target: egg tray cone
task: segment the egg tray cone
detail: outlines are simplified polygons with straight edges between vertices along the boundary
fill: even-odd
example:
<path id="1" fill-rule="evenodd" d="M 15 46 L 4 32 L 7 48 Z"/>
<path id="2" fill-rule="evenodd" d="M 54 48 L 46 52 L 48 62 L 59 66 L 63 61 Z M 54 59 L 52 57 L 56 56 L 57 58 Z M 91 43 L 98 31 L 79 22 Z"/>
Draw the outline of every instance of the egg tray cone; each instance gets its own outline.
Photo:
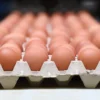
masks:
<path id="1" fill-rule="evenodd" d="M 17 82 L 20 77 L 24 77 L 28 78 L 29 81 L 31 85 L 39 85 L 43 79 L 48 78 L 54 78 L 58 84 L 59 85 L 63 85 L 61 86 L 67 85 L 67 84 L 71 79 L 74 76 L 78 75 L 81 79 L 83 83 L 86 88 L 94 88 L 99 84 L 100 80 L 100 61 L 98 64 L 95 70 L 86 70 L 82 62 L 82 61 L 77 60 L 73 61 L 72 60 L 67 70 L 61 71 L 58 70 L 54 62 L 49 59 L 49 60 L 44 62 L 42 66 L 40 71 L 31 71 L 31 70 L 27 62 L 23 61 L 24 60 L 17 61 L 15 66 L 13 70 L 14 71 L 5 71 L 3 70 L 1 64 L 0 67 L 0 82 L 3 88 L 6 89 L 10 89 L 14 88 L 17 83 Z"/>

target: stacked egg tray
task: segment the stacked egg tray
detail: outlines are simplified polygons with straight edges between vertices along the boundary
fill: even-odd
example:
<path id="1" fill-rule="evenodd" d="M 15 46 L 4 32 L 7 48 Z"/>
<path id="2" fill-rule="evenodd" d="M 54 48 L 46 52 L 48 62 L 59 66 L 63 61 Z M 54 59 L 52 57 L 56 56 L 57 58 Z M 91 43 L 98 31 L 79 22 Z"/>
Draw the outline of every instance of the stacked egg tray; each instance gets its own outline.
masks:
<path id="1" fill-rule="evenodd" d="M 19 61 L 17 61 L 14 67 L 13 71 L 4 71 L 1 65 L 0 66 L 0 83 L 4 89 L 11 89 L 15 87 L 20 77 L 26 77 L 28 79 L 30 83 L 34 85 L 35 84 L 37 84 L 38 85 L 43 79 L 48 78 L 52 78 L 56 80 L 59 86 L 63 86 L 68 84 L 68 83 L 71 79 L 73 77 L 78 75 L 81 79 L 83 83 L 86 88 L 94 88 L 99 84 L 100 80 L 100 64 L 99 62 L 95 70 L 87 70 L 82 62 L 77 59 L 77 56 L 73 62 L 72 60 L 67 70 L 60 71 L 58 70 L 56 65 L 55 62 L 51 61 L 51 55 L 49 55 L 49 59 L 43 63 L 43 65 L 41 67 L 40 71 L 32 71 L 30 68 L 30 67 L 27 62 L 23 61 L 23 57 L 25 52 L 22 52 L 22 59 Z M 23 45 L 23 50 L 25 49 Z"/>
<path id="2" fill-rule="evenodd" d="M 67 84 L 71 79 L 74 76 L 78 75 L 81 79 L 83 83 L 86 88 L 94 88 L 99 84 L 100 80 L 100 61 L 98 64 L 95 70 L 86 70 L 84 65 L 83 65 L 82 61 L 77 60 L 77 56 L 73 62 L 72 60 L 67 70 L 61 71 L 58 70 L 54 62 L 50 60 L 51 56 L 50 55 L 48 61 L 45 61 L 42 66 L 40 71 L 31 71 L 31 70 L 27 62 L 23 61 L 24 60 L 17 61 L 15 66 L 13 70 L 14 71 L 3 71 L 2 66 L 0 66 L 0 82 L 3 88 L 6 89 L 10 89 L 14 88 L 17 83 L 18 79 L 21 77 L 27 77 L 30 83 L 32 84 L 36 83 L 40 83 L 43 79 L 48 78 L 54 78 L 60 86 L 61 85 L 63 84 L 61 83 L 66 83 L 62 85 L 67 85 Z"/>
<path id="3" fill-rule="evenodd" d="M 27 78 L 30 84 L 35 86 L 37 85 L 41 85 L 41 82 L 45 79 L 49 79 L 47 80 L 54 79 L 56 81 L 59 86 L 64 86 L 68 85 L 68 82 L 70 85 L 71 78 L 75 76 L 79 76 L 83 83 L 86 88 L 96 88 L 100 81 L 100 64 L 99 60 L 97 61 L 98 65 L 96 66 L 95 70 L 86 70 L 88 69 L 85 64 L 82 63 L 83 59 L 82 61 L 78 60 L 77 53 L 75 58 L 75 56 L 72 58 L 76 60 L 70 60 L 70 65 L 69 63 L 68 69 L 64 70 L 59 69 L 57 63 L 52 60 L 53 55 L 48 55 L 51 53 L 47 53 L 47 54 L 46 58 L 47 56 L 48 58 L 42 62 L 44 63 L 40 65 L 40 70 L 36 71 L 32 69 L 31 70 L 31 65 L 28 61 L 24 59 L 26 51 L 26 42 L 28 42 L 29 38 L 27 37 L 25 37 L 25 45 L 24 42 L 20 45 L 24 48 L 20 48 L 23 50 L 21 51 L 20 52 L 20 57 L 19 59 L 15 61 L 14 66 L 12 71 L 6 71 L 9 69 L 5 70 L 5 69 L 2 63 L 1 62 L 0 69 L 0 83 L 4 89 L 11 89 L 15 87 L 21 77 L 23 77 Z M 24 22 L 22 20 L 23 25 L 22 23 L 21 25 L 21 32 L 25 33 L 22 31 L 22 28 L 23 30 L 27 28 L 29 29 L 27 25 L 24 26 L 25 22 L 28 24 L 31 22 L 31 20 L 29 20 L 29 23 L 27 22 L 28 20 L 24 20 Z M 47 42 L 46 42 L 45 46 L 47 50 L 47 52 L 50 50 L 49 45 L 51 42 L 49 37 L 45 37 L 47 38 Z M 11 66 L 7 64 L 10 64 L 11 61 L 12 63 L 13 56 L 9 63 L 7 63 L 9 62 L 5 63 L 6 61 L 5 57 L 4 60 L 2 55 L 2 59 L 7 66 L 5 67 L 9 68 Z M 32 51 L 30 55 L 31 55 L 34 49 L 34 51 L 41 48 L 31 48 Z M 13 32 L 9 34 L 14 34 L 19 32 L 20 33 L 19 29 L 20 29 L 18 26 L 17 30 L 18 28 L 17 32 L 13 33 Z M 66 61 L 68 61 L 68 59 L 66 59 L 62 60 L 61 56 L 59 56 L 61 62 L 65 60 Z M 32 55 L 32 58 L 30 56 L 30 59 L 35 58 L 38 55 Z M 50 31 L 51 29 L 51 28 L 48 24 L 47 30 Z M 70 55 L 68 51 L 69 56 L 67 55 L 68 58 L 70 56 L 72 52 L 71 51 Z M 97 47 L 92 46 L 94 47 L 94 49 L 95 51 Z M 76 19 L 74 26 L 75 26 L 77 21 Z M 17 46 L 15 46 L 14 50 L 16 50 Z M 59 51 L 59 48 L 63 49 L 63 47 L 59 47 L 58 49 Z M 100 52 L 99 54 L 98 52 L 96 56 L 99 56 Z M 3 23 L 3 28 L 5 28 L 4 24 Z M 93 56 L 94 60 L 91 61 L 93 61 L 95 60 L 95 56 L 94 58 Z M 38 60 L 35 60 L 39 62 L 39 57 Z M 41 22 L 37 21 L 39 25 L 39 23 Z M 33 66 L 37 68 L 38 64 L 37 66 Z M 97 49 L 96 53 L 99 50 Z M 28 56 L 29 56 L 29 51 L 28 54 L 27 52 Z M 16 41 L 16 45 L 18 45 L 17 43 Z M 28 17 L 29 18 L 31 19 L 31 17 Z M 31 14 L 32 16 L 34 15 L 32 14 Z M 12 16 L 11 20 L 13 18 Z M 7 26 L 9 26 L 8 23 Z M 23 28 L 22 26 L 23 26 L 25 27 Z M 8 31 L 7 35 L 9 33 Z M 66 51 L 68 49 L 67 47 Z M 90 47 L 89 51 L 91 49 Z M 11 43 L 10 41 L 9 44 Z M 66 65 L 67 67 L 67 64 L 65 64 Z M 91 68 L 92 64 L 90 67 Z M 49 31 L 48 33 L 50 33 Z M 63 36 L 65 36 L 64 34 Z M 18 37 L 17 39 L 19 39 Z M 11 56 L 7 56 L 9 57 Z M 10 58 L 6 58 L 8 59 Z M 26 18 L 27 19 L 27 16 Z M 73 24 L 72 25 L 73 27 Z M 63 30 L 63 27 L 62 28 Z M 16 31 L 16 28 L 15 29 Z M 66 32 L 65 33 L 66 35 Z M 13 41 L 14 43 L 14 40 Z M 19 46 L 18 47 L 19 49 Z M 14 53 L 15 55 L 15 52 Z M 74 82 L 73 83 L 74 85 Z"/>

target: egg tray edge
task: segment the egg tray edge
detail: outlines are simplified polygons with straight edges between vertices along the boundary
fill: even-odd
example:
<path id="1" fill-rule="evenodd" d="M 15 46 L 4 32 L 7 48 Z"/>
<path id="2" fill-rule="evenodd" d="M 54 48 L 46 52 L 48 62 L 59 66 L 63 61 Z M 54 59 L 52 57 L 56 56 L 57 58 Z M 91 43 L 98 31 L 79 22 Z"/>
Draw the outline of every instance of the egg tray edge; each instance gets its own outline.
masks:
<path id="1" fill-rule="evenodd" d="M 76 60 L 75 61 L 71 61 L 71 62 L 67 70 L 61 71 L 58 70 L 54 62 L 52 61 L 45 61 L 42 66 L 40 71 L 31 71 L 31 70 L 27 62 L 23 61 L 17 61 L 15 66 L 13 70 L 14 71 L 3 71 L 1 64 L 0 67 L 0 82 L 3 87 L 3 88 L 8 89 L 12 89 L 16 85 L 17 81 L 19 78 L 20 77 L 26 77 L 28 78 L 30 82 L 35 83 L 35 82 L 38 83 L 43 79 L 46 78 L 54 78 L 58 81 L 56 82 L 69 82 L 71 77 L 78 75 L 79 75 L 83 83 L 86 88 L 95 88 L 98 84 L 100 81 L 100 61 L 98 64 L 95 70 L 86 70 L 82 62 L 83 61 Z"/>

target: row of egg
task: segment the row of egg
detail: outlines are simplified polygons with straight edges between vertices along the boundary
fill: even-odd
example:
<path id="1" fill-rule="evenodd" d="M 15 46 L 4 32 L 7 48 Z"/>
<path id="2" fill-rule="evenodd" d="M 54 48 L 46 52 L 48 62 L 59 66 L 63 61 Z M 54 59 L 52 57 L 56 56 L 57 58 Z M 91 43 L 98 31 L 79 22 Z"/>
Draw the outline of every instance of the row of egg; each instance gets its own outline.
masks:
<path id="1" fill-rule="evenodd" d="M 71 61 L 75 59 L 76 55 L 80 61 L 81 59 L 84 65 L 85 65 L 86 69 L 92 70 L 96 68 L 97 65 L 100 60 L 100 53 L 99 46 L 100 48 L 99 22 L 98 22 L 88 13 L 84 11 L 82 11 L 77 14 L 72 12 L 68 12 L 64 15 L 60 13 L 55 13 L 51 16 L 49 16 L 45 13 L 40 13 L 36 16 L 32 13 L 27 13 L 23 15 L 19 12 L 17 11 L 12 13 L 3 20 L 1 21 L 0 26 L 0 63 L 2 66 L 4 70 L 9 71 L 13 70 L 14 66 L 18 60 L 19 61 L 22 57 L 22 53 L 24 50 L 25 54 L 22 60 L 27 61 L 27 62 L 32 70 L 36 71 L 40 70 L 43 63 L 48 60 L 48 55 L 52 55 L 51 60 L 55 62 L 56 65 L 59 70 L 67 70 L 68 67 Z M 47 27 L 49 23 L 52 27 L 50 32 L 46 29 L 51 29 Z M 51 40 L 47 49 L 47 41 L 49 37 Z M 24 48 L 23 50 L 23 46 L 24 44 Z"/>

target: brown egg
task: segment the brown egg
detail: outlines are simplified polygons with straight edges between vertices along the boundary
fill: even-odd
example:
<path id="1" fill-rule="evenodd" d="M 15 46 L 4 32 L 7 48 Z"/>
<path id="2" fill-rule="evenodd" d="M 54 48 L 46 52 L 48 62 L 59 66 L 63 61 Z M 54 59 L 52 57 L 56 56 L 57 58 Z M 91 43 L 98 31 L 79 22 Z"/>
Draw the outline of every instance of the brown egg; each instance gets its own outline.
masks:
<path id="1" fill-rule="evenodd" d="M 27 22 L 32 22 L 33 21 L 35 16 L 34 15 L 32 12 L 29 12 L 25 14 L 24 15 L 22 19 L 23 23 L 26 19 Z"/>
<path id="2" fill-rule="evenodd" d="M 100 50 L 95 47 L 91 46 L 89 46 L 85 47 L 81 48 L 81 49 L 78 54 L 78 59 L 82 61 L 86 69 L 90 70 L 94 70 L 95 69 L 97 65 L 100 60 Z"/>
<path id="3" fill-rule="evenodd" d="M 96 33 L 92 39 L 92 41 L 94 44 L 95 45 L 100 49 L 100 34 L 98 33 Z M 99 32 L 99 31 L 98 30 L 98 32 Z"/>
<path id="4" fill-rule="evenodd" d="M 7 16 L 1 21 L 5 22 L 9 20 L 10 19 L 15 20 L 11 18 L 15 17 L 19 17 L 17 16 L 21 17 L 21 13 L 18 11 L 14 11 L 9 14 L 7 15 L 9 16 Z"/>
<path id="5" fill-rule="evenodd" d="M 25 37 L 23 35 L 15 34 L 9 34 L 11 35 L 7 35 L 0 41 L 0 45 L 2 45 L 11 40 L 15 41 L 19 46 L 21 46 L 25 40 Z"/>
<path id="6" fill-rule="evenodd" d="M 37 48 L 38 47 L 43 49 L 48 56 L 47 47 L 41 44 L 36 43 L 38 44 L 36 44 L 32 43 L 24 50 L 27 51 L 32 48 L 36 48 L 35 47 Z"/>
<path id="7" fill-rule="evenodd" d="M 15 52 L 18 51 L 16 52 L 21 52 L 21 50 L 19 46 L 19 44 L 18 46 L 15 42 L 11 41 L 8 41 L 8 42 L 1 46 L 1 48 L 3 48 L 7 47 L 12 48 Z"/>
<path id="8" fill-rule="evenodd" d="M 15 48 L 15 47 L 12 46 L 12 47 L 13 48 L 9 47 L 9 45 L 5 47 L 1 47 L 0 50 L 0 63 L 5 71 L 12 71 L 14 67 L 14 65 L 15 65 L 17 61 L 21 59 L 21 52 L 16 46 L 16 51 Z"/>
<path id="9" fill-rule="evenodd" d="M 28 29 L 20 28 L 20 26 L 17 26 L 19 27 L 14 28 L 10 34 L 14 34 L 23 35 L 25 37 L 26 37 L 28 33 Z"/>
<path id="10" fill-rule="evenodd" d="M 43 42 L 45 41 L 43 41 L 39 38 L 32 38 L 26 43 L 25 48 L 27 49 L 31 44 L 34 45 L 41 45 L 45 46 L 47 45 Z"/>
<path id="11" fill-rule="evenodd" d="M 45 14 L 41 14 L 43 13 L 39 14 L 38 13 L 37 19 L 36 17 L 35 21 L 33 25 L 34 29 L 35 29 L 39 30 L 37 29 L 44 31 L 47 36 L 47 28 L 46 30 L 49 19 L 47 15 Z"/>
<path id="12" fill-rule="evenodd" d="M 54 30 L 57 31 L 63 31 L 67 33 L 67 27 L 66 29 L 65 25 L 61 24 L 59 25 L 53 26 L 52 28 L 53 32 Z"/>
<path id="13" fill-rule="evenodd" d="M 23 30 L 16 30 L 18 31 L 13 31 L 8 35 L 16 35 L 20 37 L 23 37 L 24 40 L 26 38 L 26 34 L 25 36 L 26 32 L 25 34 Z"/>
<path id="14" fill-rule="evenodd" d="M 88 38 L 80 36 L 80 35 L 77 36 L 71 39 L 71 43 L 75 48 L 76 46 L 76 45 L 82 41 L 89 41 Z"/>
<path id="15" fill-rule="evenodd" d="M 76 35 L 73 36 L 76 37 L 80 37 L 78 36 L 86 38 L 90 40 L 91 40 L 92 35 L 85 29 L 82 29 L 78 31 Z"/>
<path id="16" fill-rule="evenodd" d="M 73 50 L 73 49 L 68 46 L 61 46 L 59 47 L 53 52 L 51 60 L 54 61 L 56 65 L 59 70 L 67 70 L 71 61 L 74 60 L 75 56 L 75 54 Z"/>
<path id="17" fill-rule="evenodd" d="M 91 41 L 87 38 L 83 36 L 84 37 L 80 36 L 78 36 L 72 39 L 70 44 L 76 49 L 76 54 L 78 52 L 83 45 L 84 44 L 91 44 Z"/>
<path id="18" fill-rule="evenodd" d="M 46 33 L 40 30 L 33 30 L 32 32 L 31 30 L 30 36 L 31 38 L 34 37 L 32 38 L 37 37 L 41 39 L 46 43 L 47 43 L 47 36 L 44 34 Z"/>
<path id="19" fill-rule="evenodd" d="M 71 32 L 76 33 L 80 30 L 83 29 L 82 23 L 81 22 L 77 16 L 73 13 L 71 13 L 67 15 L 65 19 L 65 22 L 68 27 L 71 31 Z"/>
<path id="20" fill-rule="evenodd" d="M 48 55 L 46 53 L 44 49 L 38 46 L 36 47 L 37 46 L 33 47 L 32 47 L 25 52 L 25 55 L 23 60 L 24 60 L 25 62 L 26 60 L 29 65 L 32 71 L 39 71 L 41 69 L 42 65 L 44 62 L 45 61 L 48 59 Z"/>
<path id="21" fill-rule="evenodd" d="M 58 26 L 62 24 L 64 24 L 64 18 L 62 14 L 57 12 L 58 13 L 54 13 L 51 17 L 51 20 L 50 20 L 53 27 Z"/>
<path id="22" fill-rule="evenodd" d="M 0 26 L 0 32 L 1 32 L 6 35 L 10 32 L 9 31 L 7 28 Z"/>
<path id="23" fill-rule="evenodd" d="M 28 30 L 31 26 L 33 24 L 34 20 L 33 14 L 29 12 L 30 13 L 26 13 L 22 18 L 15 28 L 14 28 L 12 32 L 15 33 L 17 32 L 21 34 L 21 33 L 25 35 L 29 34 L 28 33 Z"/>
<path id="24" fill-rule="evenodd" d="M 62 35 L 66 37 L 67 38 L 69 38 L 69 34 L 65 31 L 60 29 L 59 27 L 59 29 L 57 28 L 53 29 L 53 31 L 51 33 L 51 37 L 56 37 L 54 36 L 60 35 L 61 36 Z"/>
<path id="25" fill-rule="evenodd" d="M 99 25 L 99 23 L 96 19 L 95 21 L 95 17 L 94 19 L 93 16 L 89 13 L 85 11 L 80 11 L 78 15 L 79 15 L 80 20 L 83 22 L 84 26 L 88 28 L 93 27 Z"/>
<path id="26" fill-rule="evenodd" d="M 68 41 L 64 36 L 56 36 L 56 37 L 51 39 L 50 44 L 49 46 L 56 42 L 60 42 L 59 41 L 63 43 L 69 43 L 69 39 Z"/>
<path id="27" fill-rule="evenodd" d="M 69 44 L 65 41 L 62 41 L 62 39 L 59 43 L 59 41 L 52 42 L 49 46 L 50 50 L 49 48 L 49 54 L 52 54 L 56 48 L 61 46 L 65 44 Z"/>
<path id="28" fill-rule="evenodd" d="M 81 48 L 90 46 L 95 47 L 95 45 L 94 45 L 89 41 L 83 41 L 79 43 L 78 43 L 75 49 L 76 49 L 76 53 L 78 53 Z"/>
<path id="29" fill-rule="evenodd" d="M 0 26 L 5 28 L 9 31 L 11 31 L 11 30 L 18 22 L 20 18 L 20 14 L 18 12 L 14 12 L 12 13 L 5 18 L 5 19 L 1 21 Z"/>
<path id="30" fill-rule="evenodd" d="M 57 41 L 64 40 L 68 43 L 70 42 L 70 38 L 69 37 L 67 34 L 60 34 L 56 35 L 58 34 L 53 34 L 51 38 L 52 38 L 51 44 L 53 41 Z"/>
<path id="31" fill-rule="evenodd" d="M 47 47 L 42 44 L 36 43 L 37 44 L 31 43 L 26 49 L 25 47 L 25 51 L 26 51 L 31 48 L 36 47 L 40 47 L 46 51 L 47 50 Z M 48 52 L 46 52 L 46 53 L 47 53 Z"/>
<path id="32" fill-rule="evenodd" d="M 0 30 L 0 42 L 2 39 L 6 34 L 4 33 L 2 33 L 4 32 Z"/>

